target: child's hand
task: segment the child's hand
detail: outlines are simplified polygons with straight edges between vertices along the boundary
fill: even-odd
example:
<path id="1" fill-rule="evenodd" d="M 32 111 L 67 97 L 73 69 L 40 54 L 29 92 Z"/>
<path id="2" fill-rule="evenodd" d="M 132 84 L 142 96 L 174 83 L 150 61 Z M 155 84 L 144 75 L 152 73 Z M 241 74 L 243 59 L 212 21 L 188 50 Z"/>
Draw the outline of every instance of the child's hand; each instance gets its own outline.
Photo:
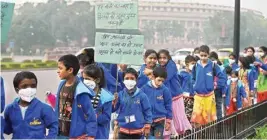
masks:
<path id="1" fill-rule="evenodd" d="M 171 123 L 170 122 L 166 122 L 165 127 L 165 131 L 169 131 L 171 127 Z"/>
<path id="2" fill-rule="evenodd" d="M 236 102 L 237 101 L 236 98 L 233 98 L 233 102 Z"/>
<path id="3" fill-rule="evenodd" d="M 259 62 L 254 62 L 254 64 L 253 62 L 254 66 L 261 66 L 263 64 Z"/>
<path id="4" fill-rule="evenodd" d="M 222 97 L 226 97 L 225 93 L 224 95 L 223 93 Z"/>
<path id="5" fill-rule="evenodd" d="M 144 133 L 145 137 L 148 137 L 150 133 L 150 125 L 148 124 L 146 124 L 143 129 L 144 129 Z"/>
<path id="6" fill-rule="evenodd" d="M 244 103 L 247 104 L 248 104 L 248 102 L 247 98 L 244 98 Z"/>
<path id="7" fill-rule="evenodd" d="M 153 72 L 153 70 L 146 68 L 145 68 L 144 72 L 145 76 L 146 74 L 147 76 L 152 74 Z"/>

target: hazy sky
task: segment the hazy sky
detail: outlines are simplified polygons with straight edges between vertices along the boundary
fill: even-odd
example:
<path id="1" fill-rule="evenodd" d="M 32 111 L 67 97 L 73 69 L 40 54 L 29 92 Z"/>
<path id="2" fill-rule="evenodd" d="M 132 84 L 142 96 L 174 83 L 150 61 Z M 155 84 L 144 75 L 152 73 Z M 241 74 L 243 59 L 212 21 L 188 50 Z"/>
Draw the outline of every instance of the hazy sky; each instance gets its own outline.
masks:
<path id="1" fill-rule="evenodd" d="M 266 18 L 267 16 L 267 0 L 241 0 L 241 5 L 242 7 L 252 9 L 257 10 L 263 13 Z M 219 5 L 234 6 L 234 4 L 235 0 L 172 0 L 170 1 L 177 2 L 186 2 L 199 3 L 214 4 Z M 28 1 L 26 2 L 33 1 L 44 2 L 48 0 L 16 0 L 16 3 L 22 3 Z M 140 0 L 143 1 L 167 1 L 165 0 Z M 90 1 L 88 0 L 81 0 L 84 1 Z M 72 0 L 75 1 L 80 1 L 78 0 Z"/>

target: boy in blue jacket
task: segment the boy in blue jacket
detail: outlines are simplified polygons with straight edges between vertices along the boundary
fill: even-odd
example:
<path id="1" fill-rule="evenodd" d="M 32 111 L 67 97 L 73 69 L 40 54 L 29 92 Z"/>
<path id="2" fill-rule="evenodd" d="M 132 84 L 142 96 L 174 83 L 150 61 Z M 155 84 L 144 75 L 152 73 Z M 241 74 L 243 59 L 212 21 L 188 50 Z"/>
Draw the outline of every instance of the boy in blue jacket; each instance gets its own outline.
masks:
<path id="1" fill-rule="evenodd" d="M 92 89 L 87 88 L 81 80 L 76 76 L 78 72 L 80 67 L 79 62 L 76 56 L 72 55 L 66 55 L 61 57 L 58 61 L 58 69 L 57 73 L 62 80 L 59 85 L 57 93 L 56 114 L 59 120 L 59 134 L 58 138 L 69 139 L 69 138 L 82 139 L 87 138 L 91 139 L 96 136 L 97 128 L 96 116 L 91 102 L 91 98 L 94 93 Z"/>
<path id="2" fill-rule="evenodd" d="M 0 77 L 1 79 L 0 83 L 1 81 L 0 85 L 1 83 L 1 88 L 0 86 L 1 90 L 1 113 L 3 113 L 5 106 L 5 93 L 4 86 L 4 82 L 2 77 Z M 2 115 L 1 118 L 1 139 L 4 139 L 3 135 L 4 127 L 4 120 Z"/>
<path id="3" fill-rule="evenodd" d="M 204 45 L 200 47 L 200 59 L 194 67 L 192 71 L 193 77 L 193 81 L 194 85 L 193 88 L 196 94 L 194 97 L 194 105 L 191 120 L 196 126 L 196 127 L 200 125 L 204 125 L 217 119 L 216 112 L 216 107 L 214 91 L 217 87 L 219 89 L 224 87 L 226 82 L 226 77 L 222 72 L 219 66 L 211 61 L 212 60 L 208 59 L 210 50 L 208 46 Z M 217 82 L 214 81 L 215 77 L 217 78 Z"/>
<path id="4" fill-rule="evenodd" d="M 114 112 L 119 109 L 119 113 L 116 121 L 117 121 L 119 128 L 119 139 L 141 139 L 144 133 L 147 137 L 150 132 L 150 127 L 152 122 L 152 118 L 151 107 L 149 103 L 149 101 L 145 93 L 139 89 L 137 88 L 136 83 L 138 77 L 138 73 L 132 68 L 128 68 L 125 72 L 123 78 L 124 76 L 124 83 L 126 88 L 120 92 L 119 91 L 118 97 L 113 102 L 113 112 Z"/>
<path id="5" fill-rule="evenodd" d="M 19 97 L 14 100 L 14 102 L 8 105 L 4 113 L 5 123 L 4 133 L 9 135 L 13 133 L 12 139 L 55 139 L 58 133 L 58 121 L 56 117 L 55 113 L 52 108 L 48 105 L 42 102 L 36 98 L 37 79 L 33 72 L 24 71 L 16 74 L 13 81 L 14 89 L 18 93 Z M 46 129 L 50 130 L 49 131 L 48 135 L 46 135 Z"/>
<path id="6" fill-rule="evenodd" d="M 152 118 L 153 122 L 151 126 L 150 134 L 150 138 L 154 137 L 157 139 L 163 139 L 164 125 L 166 131 L 169 131 L 172 118 L 172 97 L 170 92 L 167 87 L 163 84 L 165 79 L 167 78 L 167 73 L 164 68 L 158 67 L 156 67 L 153 71 L 153 80 L 150 81 L 140 89 L 147 95 L 151 106 L 152 112 Z"/>
<path id="7" fill-rule="evenodd" d="M 181 84 L 183 92 L 184 98 L 184 103 L 186 115 L 189 120 L 191 119 L 191 117 L 193 109 L 194 97 L 194 93 L 192 79 L 192 70 L 195 64 L 196 64 L 196 60 L 194 56 L 189 55 L 185 58 L 186 70 L 180 72 L 179 76 L 181 79 Z"/>

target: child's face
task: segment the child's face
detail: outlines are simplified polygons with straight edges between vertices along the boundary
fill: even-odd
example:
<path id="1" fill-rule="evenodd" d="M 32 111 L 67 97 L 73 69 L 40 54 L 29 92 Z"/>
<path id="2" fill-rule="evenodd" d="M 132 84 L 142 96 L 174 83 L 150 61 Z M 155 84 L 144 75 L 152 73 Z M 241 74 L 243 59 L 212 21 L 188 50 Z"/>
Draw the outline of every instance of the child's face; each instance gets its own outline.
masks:
<path id="1" fill-rule="evenodd" d="M 37 83 L 35 79 L 28 79 L 27 78 L 23 79 L 19 84 L 18 86 L 17 93 L 20 89 L 33 88 L 37 88 Z"/>
<path id="2" fill-rule="evenodd" d="M 208 60 L 208 58 L 209 54 L 205 52 L 200 52 L 200 60 L 203 62 L 207 62 Z"/>
<path id="3" fill-rule="evenodd" d="M 147 57 L 145 59 L 145 64 L 150 68 L 151 68 L 155 67 L 157 60 L 157 55 L 154 53 L 151 54 Z"/>
<path id="4" fill-rule="evenodd" d="M 249 56 L 253 56 L 253 50 L 252 49 L 248 49 L 247 52 L 248 57 Z"/>
<path id="5" fill-rule="evenodd" d="M 159 56 L 159 60 L 158 60 L 160 65 L 163 66 L 165 66 L 166 65 L 168 61 L 168 57 L 163 53 L 162 52 Z"/>
<path id="6" fill-rule="evenodd" d="M 231 74 L 232 79 L 233 78 L 237 78 L 238 77 L 234 74 Z"/>
<path id="7" fill-rule="evenodd" d="M 73 72 L 73 68 L 69 68 L 68 71 L 65 66 L 62 62 L 58 62 L 58 67 L 57 72 L 60 79 L 67 79 Z"/>
<path id="8" fill-rule="evenodd" d="M 194 66 L 196 63 L 195 61 L 191 61 L 193 62 L 189 62 L 187 65 L 187 68 L 191 71 L 192 71 Z"/>
<path id="9" fill-rule="evenodd" d="M 165 79 L 161 77 L 156 77 L 154 80 L 156 88 L 157 87 L 159 87 L 164 83 Z"/>

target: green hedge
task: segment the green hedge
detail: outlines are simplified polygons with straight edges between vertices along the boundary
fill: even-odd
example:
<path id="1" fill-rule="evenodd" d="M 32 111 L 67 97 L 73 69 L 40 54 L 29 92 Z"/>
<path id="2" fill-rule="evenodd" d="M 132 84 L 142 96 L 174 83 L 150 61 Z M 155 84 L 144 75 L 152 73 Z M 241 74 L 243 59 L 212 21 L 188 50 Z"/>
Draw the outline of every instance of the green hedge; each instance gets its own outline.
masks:
<path id="1" fill-rule="evenodd" d="M 33 63 L 42 63 L 42 60 L 32 60 Z"/>
<path id="2" fill-rule="evenodd" d="M 40 67 L 41 68 L 47 67 L 47 64 L 45 63 L 36 63 L 36 67 Z"/>
<path id="3" fill-rule="evenodd" d="M 264 126 L 260 128 L 257 128 L 256 131 L 256 136 L 252 139 L 266 139 L 267 137 L 267 125 Z"/>
<path id="4" fill-rule="evenodd" d="M 9 68 L 14 69 L 16 69 L 21 68 L 21 64 L 13 63 L 15 64 L 9 64 Z"/>
<path id="5" fill-rule="evenodd" d="M 5 62 L 1 64 L 1 69 L 3 70 L 18 69 L 28 69 L 43 68 L 55 68 L 57 67 L 57 63 L 54 61 L 49 61 L 51 62 L 32 63 L 33 62 L 29 63 L 19 63 L 9 62 Z M 35 62 L 40 62 L 38 61 L 37 61 Z M 28 62 L 27 60 L 26 62 Z"/>
<path id="6" fill-rule="evenodd" d="M 13 59 L 11 58 L 3 58 L 2 57 L 1 62 L 13 62 Z"/>
<path id="7" fill-rule="evenodd" d="M 35 64 L 21 64 L 20 67 L 23 68 L 35 68 Z"/>
<path id="8" fill-rule="evenodd" d="M 9 67 L 5 64 L 1 64 L 1 69 L 7 69 Z"/>
<path id="9" fill-rule="evenodd" d="M 31 63 L 31 60 L 24 60 L 23 63 Z"/>

